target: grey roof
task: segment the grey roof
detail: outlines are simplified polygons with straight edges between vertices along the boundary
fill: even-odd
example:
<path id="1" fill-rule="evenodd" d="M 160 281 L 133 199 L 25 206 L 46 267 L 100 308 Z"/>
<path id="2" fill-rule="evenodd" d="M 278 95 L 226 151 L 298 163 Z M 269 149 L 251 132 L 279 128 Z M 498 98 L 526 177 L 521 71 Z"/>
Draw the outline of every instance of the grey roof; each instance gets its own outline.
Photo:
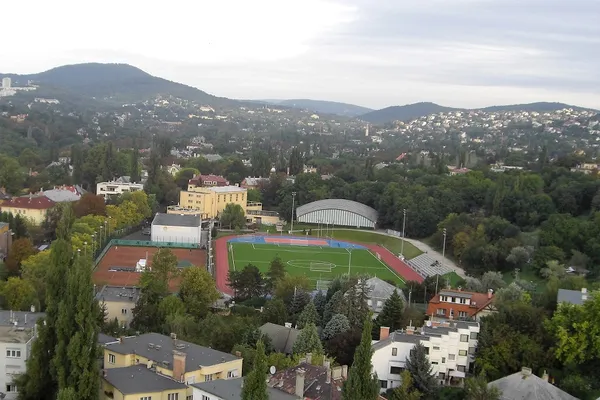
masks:
<path id="1" fill-rule="evenodd" d="M 367 280 L 367 284 L 370 288 L 368 297 L 372 299 L 382 299 L 384 300 L 390 297 L 395 289 L 406 304 L 406 300 L 402 290 L 387 282 L 377 277 L 374 277 Z"/>
<path id="2" fill-rule="evenodd" d="M 193 371 L 205 366 L 210 366 L 241 359 L 233 355 L 191 343 L 179 340 L 176 341 L 167 336 L 155 333 L 148 333 L 138 336 L 123 338 L 122 343 L 107 344 L 106 348 L 111 351 L 121 354 L 138 354 L 144 357 L 159 363 L 166 361 L 172 362 L 173 356 L 173 350 L 177 350 L 186 354 L 186 371 Z M 183 346 L 182 348 L 175 347 L 176 343 Z M 160 346 L 157 350 L 157 345 Z"/>
<path id="3" fill-rule="evenodd" d="M 117 389 L 120 392 L 125 395 L 129 394 L 155 392 L 170 390 L 175 390 L 188 388 L 184 383 L 177 382 L 172 379 L 157 373 L 143 365 L 137 365 L 121 368 L 110 368 L 105 370 L 105 375 L 104 379 Z"/>
<path id="4" fill-rule="evenodd" d="M 373 222 L 377 222 L 378 218 L 378 214 L 376 210 L 368 206 L 354 201 L 342 199 L 326 199 L 312 202 L 301 206 L 296 209 L 296 215 L 298 217 L 311 212 L 329 209 L 342 210 L 357 214 L 364 217 Z"/>
<path id="5" fill-rule="evenodd" d="M 46 316 L 46 314 L 42 312 L 30 312 L 16 311 L 0 310 L 0 327 L 8 327 L 15 326 L 14 321 L 18 322 L 17 323 L 17 327 L 33 328 L 36 324 L 37 320 Z"/>
<path id="6" fill-rule="evenodd" d="M 81 196 L 69 190 L 65 189 L 51 189 L 43 192 L 46 197 L 55 202 L 74 202 L 79 200 Z"/>
<path id="7" fill-rule="evenodd" d="M 559 289 L 557 297 L 557 303 L 568 303 L 577 305 L 581 305 L 584 303 L 583 294 L 581 291 L 575 290 Z M 590 294 L 586 293 L 589 299 Z"/>
<path id="8" fill-rule="evenodd" d="M 469 299 L 473 297 L 473 294 L 469 292 L 465 292 L 452 290 L 443 290 L 439 292 L 440 297 L 441 296 L 445 296 L 456 297 L 467 298 Z"/>
<path id="9" fill-rule="evenodd" d="M 102 302 L 102 301 L 107 302 L 117 301 L 122 302 L 131 302 L 136 303 L 140 293 L 140 289 L 136 287 L 131 287 L 113 286 L 105 285 L 96 295 L 96 300 Z"/>
<path id="10" fill-rule="evenodd" d="M 494 386 L 498 387 L 502 392 L 501 399 L 504 400 L 578 400 L 577 398 L 565 392 L 548 382 L 532 374 L 531 371 L 525 372 L 521 371 L 489 383 L 489 387 Z"/>
<path id="11" fill-rule="evenodd" d="M 282 352 L 286 354 L 292 354 L 292 348 L 301 330 L 299 330 L 271 323 L 266 323 L 259 328 L 262 334 L 267 335 L 271 339 L 273 348 L 278 352 Z"/>
<path id="12" fill-rule="evenodd" d="M 411 343 L 417 344 L 421 341 L 429 341 L 431 337 L 440 337 L 451 332 L 456 332 L 460 329 L 466 329 L 470 326 L 479 326 L 479 322 L 461 321 L 452 321 L 448 327 L 442 326 L 431 327 L 425 326 L 416 330 L 413 334 L 408 334 L 402 330 L 393 332 L 385 339 L 372 344 L 372 349 L 377 350 L 386 346 L 394 342 Z"/>
<path id="13" fill-rule="evenodd" d="M 118 340 L 118 339 L 102 333 L 99 333 L 98 336 L 98 343 L 104 345 L 108 344 L 106 343 L 117 342 Z"/>
<path id="14" fill-rule="evenodd" d="M 234 400 L 241 399 L 242 386 L 243 378 L 238 378 L 234 379 L 226 379 L 215 380 L 208 382 L 197 383 L 190 385 L 192 386 L 223 399 Z M 268 386 L 268 395 L 270 400 L 296 400 L 299 398 Z"/>
<path id="15" fill-rule="evenodd" d="M 429 336 L 421 335 L 417 333 L 413 334 L 408 334 L 404 332 L 400 331 L 391 332 L 387 339 L 377 341 L 376 343 L 372 344 L 372 348 L 374 351 L 385 347 L 390 344 L 395 342 L 408 343 L 418 344 L 422 341 L 429 341 L 430 337 Z"/>
<path id="16" fill-rule="evenodd" d="M 201 219 L 199 215 L 189 215 L 171 214 L 157 213 L 151 225 L 171 226 L 192 227 L 199 227 L 201 224 Z"/>

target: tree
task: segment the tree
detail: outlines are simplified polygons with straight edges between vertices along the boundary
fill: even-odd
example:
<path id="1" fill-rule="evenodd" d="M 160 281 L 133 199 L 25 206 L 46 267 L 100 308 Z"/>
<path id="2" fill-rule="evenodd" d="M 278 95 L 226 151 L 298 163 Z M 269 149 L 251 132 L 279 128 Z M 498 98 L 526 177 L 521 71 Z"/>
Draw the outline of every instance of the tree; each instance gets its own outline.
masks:
<path id="1" fill-rule="evenodd" d="M 371 317 L 369 314 L 365 319 L 363 326 L 361 341 L 355 352 L 354 362 L 349 371 L 347 380 L 344 384 L 342 391 L 343 400 L 377 400 L 379 393 L 379 383 L 376 376 L 372 372 L 373 367 L 371 361 L 373 353 L 371 345 L 371 338 L 372 324 Z"/>
<path id="2" fill-rule="evenodd" d="M 268 271 L 266 275 L 266 288 L 267 292 L 272 293 L 278 282 L 285 277 L 285 267 L 280 257 L 276 256 L 271 262 Z"/>
<path id="3" fill-rule="evenodd" d="M 10 277 L 7 281 L 3 283 L 1 291 L 5 301 L 4 308 L 6 309 L 18 311 L 24 311 L 29 310 L 32 305 L 37 309 L 39 309 L 39 302 L 36 296 L 35 289 L 31 282 L 17 277 Z"/>
<path id="4" fill-rule="evenodd" d="M 242 400 L 268 400 L 269 398 L 267 387 L 267 364 L 264 345 L 260 340 L 256 347 L 256 354 L 254 362 L 254 368 L 246 378 L 242 390 Z"/>
<path id="5" fill-rule="evenodd" d="M 141 178 L 139 158 L 139 150 L 134 140 L 134 145 L 130 155 L 129 166 L 130 178 L 131 182 L 137 183 L 141 182 Z"/>
<path id="6" fill-rule="evenodd" d="M 241 229 L 246 225 L 246 220 L 243 208 L 238 204 L 232 203 L 228 203 L 225 208 L 221 214 L 220 217 L 221 226 L 229 227 L 229 229 Z"/>
<path id="7" fill-rule="evenodd" d="M 247 192 L 247 198 L 248 202 L 262 202 L 262 194 L 260 190 L 256 189 L 248 189 Z"/>
<path id="8" fill-rule="evenodd" d="M 329 340 L 340 334 L 344 333 L 350 330 L 350 324 L 348 320 L 344 315 L 340 314 L 335 314 L 330 320 L 324 328 L 322 334 L 324 340 Z"/>
<path id="9" fill-rule="evenodd" d="M 438 391 L 438 384 L 436 378 L 432 373 L 433 369 L 428 359 L 425 346 L 418 342 L 410 353 L 410 355 L 406 362 L 406 368 L 413 378 L 415 387 L 427 398 L 434 399 Z"/>
<path id="10" fill-rule="evenodd" d="M 24 175 L 19 164 L 16 159 L 0 154 L 0 187 L 5 188 L 7 192 L 16 195 L 22 190 L 24 181 Z"/>
<path id="11" fill-rule="evenodd" d="M 40 306 L 39 310 L 42 311 L 46 309 L 46 299 L 47 283 L 46 279 L 48 270 L 51 260 L 51 250 L 46 250 L 31 256 L 24 260 L 21 264 L 21 277 L 32 284 L 37 297 L 37 302 Z"/>
<path id="12" fill-rule="evenodd" d="M 489 387 L 487 381 L 484 376 L 480 375 L 479 376 L 468 378 L 465 381 L 466 400 L 501 400 L 501 392 L 498 387 L 494 386 Z"/>
<path id="13" fill-rule="evenodd" d="M 296 354 L 307 354 L 305 353 L 323 354 L 323 350 L 316 326 L 311 323 L 304 327 L 300 332 L 293 346 L 293 353 Z"/>
<path id="14" fill-rule="evenodd" d="M 403 370 L 401 374 L 401 385 L 393 389 L 389 398 L 391 400 L 417 400 L 421 399 L 422 394 L 418 390 L 414 388 L 413 380 L 411 374 L 407 370 Z"/>
<path id="15" fill-rule="evenodd" d="M 58 393 L 57 400 L 77 400 L 80 398 L 78 394 L 78 391 L 72 387 L 68 387 L 66 388 L 61 389 Z"/>
<path id="16" fill-rule="evenodd" d="M 9 254 L 6 260 L 6 264 L 9 274 L 14 276 L 20 274 L 21 263 L 29 257 L 33 255 L 37 252 L 30 239 L 26 238 L 22 238 L 14 241 L 11 246 Z"/>
<path id="17" fill-rule="evenodd" d="M 488 271 L 483 274 L 481 278 L 481 282 L 484 290 L 486 292 L 490 289 L 496 291 L 501 288 L 503 288 L 506 284 L 501 273 L 494 271 Z"/>
<path id="18" fill-rule="evenodd" d="M 401 329 L 402 325 L 404 305 L 402 300 L 396 289 L 395 290 L 385 302 L 382 311 L 377 317 L 374 325 L 378 328 L 382 326 L 389 327 L 391 332 Z"/>
<path id="19" fill-rule="evenodd" d="M 266 177 L 269 175 L 271 167 L 271 162 L 269 156 L 266 152 L 260 150 L 253 153 L 251 158 L 252 168 L 252 175 L 260 177 Z"/>
<path id="20" fill-rule="evenodd" d="M 319 316 L 314 303 L 310 300 L 306 305 L 303 310 L 300 314 L 297 321 L 297 325 L 298 329 L 302 329 L 309 324 L 319 325 Z"/>
<path id="21" fill-rule="evenodd" d="M 324 310 L 327 303 L 326 297 L 323 291 L 318 291 L 316 295 L 314 296 L 313 301 L 314 303 L 320 319 L 323 318 Z"/>
<path id="22" fill-rule="evenodd" d="M 106 204 L 104 199 L 102 196 L 96 195 L 90 192 L 86 192 L 74 205 L 74 209 L 75 215 L 78 218 L 88 215 L 95 215 L 106 216 Z"/>
<path id="23" fill-rule="evenodd" d="M 335 293 L 327 303 L 324 309 L 322 322 L 324 326 L 328 323 L 335 314 L 343 314 L 344 293 L 340 290 Z"/>
<path id="24" fill-rule="evenodd" d="M 264 279 L 258 268 L 254 265 L 248 264 L 240 271 L 229 271 L 228 278 L 229 285 L 234 291 L 234 295 L 236 299 L 243 300 L 262 296 L 264 287 Z"/>
<path id="25" fill-rule="evenodd" d="M 266 302 L 264 309 L 262 314 L 263 322 L 267 323 L 268 322 L 275 324 L 282 325 L 287 321 L 287 314 L 286 307 L 282 299 L 274 299 Z"/>
<path id="26" fill-rule="evenodd" d="M 294 147 L 291 152 L 289 164 L 289 174 L 293 176 L 300 174 L 303 170 L 304 163 L 302 155 L 298 147 Z"/>
<path id="27" fill-rule="evenodd" d="M 179 295 L 184 303 L 188 313 L 198 318 L 205 316 L 210 306 L 220 297 L 219 293 L 216 289 L 215 284 L 209 272 L 203 268 L 197 267 L 187 267 L 182 274 L 182 280 L 179 292 Z"/>

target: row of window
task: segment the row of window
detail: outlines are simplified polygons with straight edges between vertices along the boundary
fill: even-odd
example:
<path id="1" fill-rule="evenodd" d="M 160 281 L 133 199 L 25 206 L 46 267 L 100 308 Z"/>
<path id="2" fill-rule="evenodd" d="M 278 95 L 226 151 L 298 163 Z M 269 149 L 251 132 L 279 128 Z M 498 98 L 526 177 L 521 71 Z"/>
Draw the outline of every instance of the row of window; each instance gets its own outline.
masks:
<path id="1" fill-rule="evenodd" d="M 6 349 L 6 357 L 9 358 L 21 358 L 21 351 L 19 350 Z"/>
<path id="2" fill-rule="evenodd" d="M 445 316 L 447 311 L 447 310 L 442 308 L 438 308 L 436 312 L 437 314 L 438 315 Z M 467 312 L 463 311 L 459 311 L 458 316 L 460 318 L 466 318 L 469 316 Z M 453 311 L 455 310 L 450 310 L 449 316 L 452 317 L 454 317 L 455 312 Z"/>
<path id="3" fill-rule="evenodd" d="M 458 355 L 461 356 L 467 356 L 468 353 L 472 354 L 476 353 L 475 352 L 475 347 L 470 347 L 468 352 L 466 351 L 468 350 L 459 350 Z M 392 348 L 392 356 L 397 356 L 398 350 L 397 348 Z M 455 354 L 448 354 L 448 359 L 452 361 L 455 360 Z M 433 350 L 435 351 L 439 351 L 441 347 L 437 346 L 433 346 Z M 425 353 L 429 355 L 429 348 L 425 346 Z M 414 352 L 414 349 L 410 351 L 411 356 Z M 442 363 L 444 363 L 445 357 L 442 358 Z M 468 339 L 468 335 L 461 335 L 463 336 L 467 336 Z"/>
<path id="4" fill-rule="evenodd" d="M 467 304 L 467 299 L 463 297 L 459 297 L 441 296 L 441 299 L 439 300 L 446 302 L 450 302 L 454 303 L 457 302 L 460 304 Z"/>
<path id="5" fill-rule="evenodd" d="M 177 393 L 170 393 L 172 394 L 168 394 L 167 400 L 179 400 L 179 394 Z M 140 396 L 140 400 L 152 400 L 152 396 L 142 396 L 141 398 Z M 192 400 L 193 398 L 193 396 L 186 396 L 186 400 Z"/>

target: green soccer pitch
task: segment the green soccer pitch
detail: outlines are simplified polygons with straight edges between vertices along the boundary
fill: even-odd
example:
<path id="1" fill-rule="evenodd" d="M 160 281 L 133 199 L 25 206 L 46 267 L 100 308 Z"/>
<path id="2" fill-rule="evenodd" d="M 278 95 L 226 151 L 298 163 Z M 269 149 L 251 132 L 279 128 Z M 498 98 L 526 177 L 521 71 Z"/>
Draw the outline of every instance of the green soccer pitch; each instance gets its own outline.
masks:
<path id="1" fill-rule="evenodd" d="M 326 288 L 327 283 L 335 278 L 349 273 L 353 275 L 359 274 L 366 275 L 396 282 L 400 286 L 404 286 L 404 280 L 375 255 L 366 249 L 350 249 L 321 246 L 308 246 L 265 244 L 230 242 L 228 246 L 229 265 L 230 269 L 239 270 L 249 264 L 253 264 L 263 273 L 267 272 L 271 262 L 275 257 L 279 257 L 285 265 L 286 272 L 291 275 L 305 275 L 314 283 L 314 287 L 319 289 Z"/>

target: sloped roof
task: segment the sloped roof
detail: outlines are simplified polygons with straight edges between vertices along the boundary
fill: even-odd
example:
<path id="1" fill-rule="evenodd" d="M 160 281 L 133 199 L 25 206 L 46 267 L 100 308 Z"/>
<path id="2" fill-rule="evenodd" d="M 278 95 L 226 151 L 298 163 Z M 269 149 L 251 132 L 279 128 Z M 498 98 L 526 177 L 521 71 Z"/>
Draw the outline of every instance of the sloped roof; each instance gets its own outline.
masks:
<path id="1" fill-rule="evenodd" d="M 297 208 L 296 212 L 297 218 L 311 212 L 329 209 L 332 209 L 346 211 L 362 216 L 373 222 L 377 222 L 378 218 L 378 214 L 376 210 L 368 206 L 358 202 L 342 199 L 326 199 L 312 202 L 301 206 Z"/>
<path id="2" fill-rule="evenodd" d="M 466 312 L 469 317 L 471 317 L 475 315 L 493 301 L 494 297 L 488 298 L 488 294 L 484 293 L 468 292 L 460 290 L 446 289 L 441 291 L 430 300 L 427 310 L 427 315 L 437 314 L 437 309 L 439 308 L 452 309 L 457 316 L 459 312 Z M 449 303 L 440 301 L 440 295 L 455 297 L 460 297 L 470 299 L 471 304 L 467 305 L 468 304 Z"/>
<path id="3" fill-rule="evenodd" d="M 27 209 L 33 209 L 44 210 L 52 208 L 56 203 L 47 197 L 43 195 L 15 197 L 2 203 L 2 208 L 7 207 Z"/>
<path id="4" fill-rule="evenodd" d="M 510 375 L 489 383 L 487 387 L 496 386 L 502 391 L 501 400 L 578 400 L 577 398 L 563 391 L 545 380 L 538 377 L 531 373 L 531 370 L 524 368 L 523 370 L 514 374 Z"/>
<path id="5" fill-rule="evenodd" d="M 559 289 L 557 296 L 557 303 L 568 303 L 578 305 L 582 305 L 584 302 L 584 297 L 582 291 L 576 290 Z"/>
<path id="6" fill-rule="evenodd" d="M 261 333 L 267 336 L 271 339 L 273 348 L 278 352 L 282 352 L 286 354 L 292 354 L 292 348 L 301 330 L 299 330 L 271 323 L 266 323 L 260 327 Z"/>
<path id="7" fill-rule="evenodd" d="M 368 297 L 378 299 L 386 299 L 390 297 L 395 289 L 403 300 L 405 304 L 406 302 L 405 297 L 401 289 L 377 277 L 374 277 L 367 280 L 367 284 L 370 289 Z"/>

